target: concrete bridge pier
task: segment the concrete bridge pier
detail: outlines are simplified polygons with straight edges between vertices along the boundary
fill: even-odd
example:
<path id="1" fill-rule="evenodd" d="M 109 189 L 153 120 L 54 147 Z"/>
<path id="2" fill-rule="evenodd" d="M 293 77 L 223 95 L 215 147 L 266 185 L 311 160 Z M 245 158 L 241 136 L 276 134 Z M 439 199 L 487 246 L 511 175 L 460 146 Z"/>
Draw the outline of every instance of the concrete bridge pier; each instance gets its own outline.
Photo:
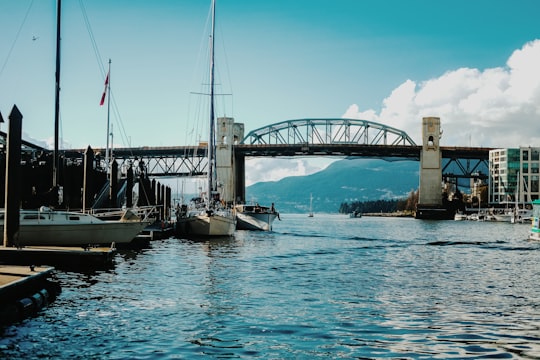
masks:
<path id="1" fill-rule="evenodd" d="M 419 198 L 415 214 L 415 218 L 420 219 L 453 219 L 454 215 L 452 211 L 444 206 L 442 195 L 442 156 L 439 141 L 441 136 L 440 123 L 440 118 L 436 117 L 424 117 L 422 120 L 422 135 L 423 143 L 420 158 L 420 173 Z"/>
<path id="2" fill-rule="evenodd" d="M 238 186 L 239 179 L 235 179 L 238 173 L 233 151 L 233 145 L 239 143 L 244 137 L 244 123 L 235 123 L 233 118 L 227 117 L 221 117 L 217 119 L 217 125 L 216 132 L 217 136 L 216 147 L 216 175 L 218 182 L 218 189 L 222 198 L 225 202 L 230 204 L 234 203 Z M 244 164 L 238 164 L 242 169 L 242 173 Z"/>

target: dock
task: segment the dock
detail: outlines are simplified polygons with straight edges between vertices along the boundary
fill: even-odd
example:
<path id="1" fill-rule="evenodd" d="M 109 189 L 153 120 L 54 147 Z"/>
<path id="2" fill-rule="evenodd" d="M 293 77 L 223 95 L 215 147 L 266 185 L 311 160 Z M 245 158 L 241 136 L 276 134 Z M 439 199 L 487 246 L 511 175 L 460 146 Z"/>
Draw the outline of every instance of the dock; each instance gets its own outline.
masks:
<path id="1" fill-rule="evenodd" d="M 8 265 L 0 265 L 0 325 L 12 323 L 33 315 L 53 301 L 60 292 L 60 286 L 48 280 L 54 268 L 48 267 L 24 266 Z"/>
<path id="2" fill-rule="evenodd" d="M 166 239 L 173 235 L 174 235 L 174 224 L 170 222 L 157 222 L 148 226 L 139 234 L 138 234 L 134 240 L 134 242 L 141 241 L 146 241 L 149 243 L 150 241 Z"/>
<path id="3" fill-rule="evenodd" d="M 87 248 L 73 247 L 32 246 L 27 246 L 22 248 L 12 247 L 0 247 L 0 264 L 27 265 L 40 266 L 44 265 L 51 266 L 60 269 L 78 270 L 85 269 L 107 268 L 113 265 L 113 258 L 117 251 L 114 246 L 108 247 L 91 247 Z"/>

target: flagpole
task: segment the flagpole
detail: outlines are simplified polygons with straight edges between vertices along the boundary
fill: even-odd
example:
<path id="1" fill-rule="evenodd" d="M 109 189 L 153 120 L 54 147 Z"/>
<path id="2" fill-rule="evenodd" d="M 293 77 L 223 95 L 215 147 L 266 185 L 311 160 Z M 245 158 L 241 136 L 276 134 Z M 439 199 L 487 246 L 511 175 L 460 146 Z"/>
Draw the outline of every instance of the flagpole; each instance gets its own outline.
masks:
<path id="1" fill-rule="evenodd" d="M 105 159 L 107 170 L 107 175 L 108 177 L 110 171 L 109 156 L 109 143 L 110 129 L 109 131 L 110 125 L 110 81 L 111 59 L 109 59 L 108 73 L 107 78 L 107 83 L 105 91 L 108 92 L 108 96 L 107 123 L 107 135 L 106 148 Z"/>

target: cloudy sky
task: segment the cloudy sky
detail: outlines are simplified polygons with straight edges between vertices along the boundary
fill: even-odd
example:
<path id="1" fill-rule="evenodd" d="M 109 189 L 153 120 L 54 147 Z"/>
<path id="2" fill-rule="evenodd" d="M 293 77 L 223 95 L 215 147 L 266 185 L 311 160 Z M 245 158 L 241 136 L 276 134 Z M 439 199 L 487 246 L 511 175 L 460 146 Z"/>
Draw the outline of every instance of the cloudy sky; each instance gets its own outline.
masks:
<path id="1" fill-rule="evenodd" d="M 301 118 L 347 117 L 374 121 L 404 130 L 419 144 L 421 117 L 440 116 L 443 129 L 442 145 L 503 147 L 540 146 L 540 28 L 538 24 L 540 1 L 458 0 L 450 2 L 426 0 L 276 0 L 270 1 L 218 0 L 216 51 L 218 92 L 230 95 L 222 96 L 219 112 L 245 124 L 246 132 L 272 123 Z M 193 144 L 207 137 L 205 128 L 194 120 L 201 97 L 193 92 L 204 92 L 209 0 L 63 0 L 62 7 L 61 133 L 64 145 L 71 148 L 100 147 L 106 143 L 107 108 L 99 106 L 109 58 L 112 62 L 111 81 L 113 97 L 112 125 L 115 146 L 169 146 Z M 6 121 L 14 103 L 23 113 L 23 130 L 26 139 L 50 144 L 54 130 L 54 85 L 56 0 L 0 0 L 0 111 Z M 275 180 L 287 175 L 312 173 L 333 159 L 275 159 L 249 161 L 247 181 Z"/>

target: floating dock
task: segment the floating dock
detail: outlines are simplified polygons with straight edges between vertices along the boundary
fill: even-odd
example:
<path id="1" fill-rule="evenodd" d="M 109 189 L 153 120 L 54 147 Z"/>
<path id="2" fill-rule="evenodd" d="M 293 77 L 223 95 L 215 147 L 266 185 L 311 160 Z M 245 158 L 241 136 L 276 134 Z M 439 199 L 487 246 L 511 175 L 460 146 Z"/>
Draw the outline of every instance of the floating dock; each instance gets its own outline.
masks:
<path id="1" fill-rule="evenodd" d="M 10 247 L 0 247 L 0 264 L 29 265 L 42 265 L 53 266 L 59 269 L 66 269 L 105 268 L 113 265 L 113 258 L 117 251 L 115 247 L 95 247 L 83 248 L 75 247 L 27 246 L 22 248 Z"/>
<path id="2" fill-rule="evenodd" d="M 0 325 L 9 324 L 23 319 L 32 316 L 53 301 L 60 292 L 60 286 L 48 280 L 54 268 L 50 267 L 21 266 L 9 265 L 0 265 Z"/>
<path id="3" fill-rule="evenodd" d="M 160 240 L 168 238 L 174 235 L 174 224 L 169 222 L 157 222 L 150 225 L 145 228 L 141 233 L 137 235 L 133 242 L 141 241 L 145 240 L 149 242 L 149 241 Z"/>

